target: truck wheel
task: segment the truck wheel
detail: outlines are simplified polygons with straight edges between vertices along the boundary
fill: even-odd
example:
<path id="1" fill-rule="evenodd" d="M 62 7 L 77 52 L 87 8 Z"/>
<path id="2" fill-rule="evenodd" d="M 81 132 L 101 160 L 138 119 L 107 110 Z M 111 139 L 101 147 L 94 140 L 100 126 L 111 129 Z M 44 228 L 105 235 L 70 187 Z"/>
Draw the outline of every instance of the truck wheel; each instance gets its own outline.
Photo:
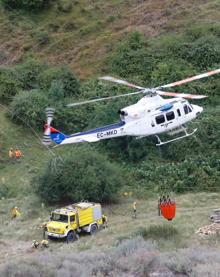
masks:
<path id="1" fill-rule="evenodd" d="M 92 224 L 90 231 L 90 235 L 93 235 L 91 236 L 96 235 L 97 230 L 97 226 L 95 223 L 93 226 Z"/>
<path id="2" fill-rule="evenodd" d="M 77 240 L 77 236 L 75 232 L 71 231 L 68 233 L 68 234 L 66 239 L 67 243 L 71 243 Z"/>

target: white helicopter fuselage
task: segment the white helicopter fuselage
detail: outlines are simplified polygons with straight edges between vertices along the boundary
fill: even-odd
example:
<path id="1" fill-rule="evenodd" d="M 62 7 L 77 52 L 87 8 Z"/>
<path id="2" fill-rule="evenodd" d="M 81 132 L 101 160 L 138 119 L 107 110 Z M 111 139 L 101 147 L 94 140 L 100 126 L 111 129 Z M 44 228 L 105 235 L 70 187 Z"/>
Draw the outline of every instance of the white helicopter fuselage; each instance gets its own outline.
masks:
<path id="1" fill-rule="evenodd" d="M 153 97 L 146 96 L 142 98 L 135 104 L 124 108 L 119 111 L 121 119 L 121 122 L 105 126 L 91 130 L 74 134 L 67 137 L 61 142 L 60 141 L 59 145 L 83 142 L 94 142 L 105 139 L 126 136 L 144 137 L 152 135 L 156 135 L 176 129 L 177 129 L 195 118 L 203 111 L 202 107 L 195 105 L 191 105 L 187 100 L 180 98 L 164 99 L 158 95 L 151 96 Z"/>
<path id="2" fill-rule="evenodd" d="M 124 112 L 125 116 L 121 115 L 121 118 L 126 120 L 126 124 L 124 130 L 128 135 L 133 136 L 144 136 L 160 134 L 177 128 L 189 122 L 194 119 L 203 111 L 202 107 L 195 105 L 191 105 L 187 100 L 180 98 L 164 99 L 159 96 L 153 96 L 152 98 L 146 97 L 142 98 L 137 104 L 133 105 L 121 110 L 122 114 Z M 150 98 L 153 100 L 149 106 Z"/>

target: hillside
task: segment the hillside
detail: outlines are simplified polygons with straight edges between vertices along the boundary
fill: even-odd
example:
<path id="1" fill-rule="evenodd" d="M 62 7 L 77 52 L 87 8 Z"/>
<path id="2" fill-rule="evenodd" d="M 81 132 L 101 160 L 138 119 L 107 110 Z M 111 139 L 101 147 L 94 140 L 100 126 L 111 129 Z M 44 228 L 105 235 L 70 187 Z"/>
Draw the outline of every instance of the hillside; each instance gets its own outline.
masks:
<path id="1" fill-rule="evenodd" d="M 1 55 L 0 64 L 13 64 L 19 62 L 27 55 L 34 55 L 50 63 L 57 64 L 69 64 L 72 69 L 83 79 L 99 74 L 105 70 L 105 58 L 118 40 L 122 40 L 129 33 L 135 30 L 139 31 L 149 38 L 157 37 L 163 34 L 174 33 L 178 33 L 195 25 L 205 24 L 211 25 L 219 22 L 219 2 L 214 0 L 209 1 L 199 0 L 195 2 L 190 0 L 182 1 L 162 1 L 158 0 L 138 1 L 129 0 L 125 1 L 106 1 L 102 0 L 96 1 L 88 1 L 84 0 L 78 1 L 67 0 L 54 2 L 49 10 L 36 14 L 30 14 L 19 11 L 5 11 L 2 7 L 0 11 L 0 22 L 1 36 L 0 40 L 1 50 Z M 59 9 L 59 2 L 63 3 Z"/>
<path id="2" fill-rule="evenodd" d="M 146 276 L 154 277 L 175 276 L 220 276 L 219 234 L 202 237 L 195 233 L 200 227 L 209 224 L 209 216 L 220 204 L 220 96 L 220 74 L 170 90 L 186 93 L 205 94 L 208 98 L 201 100 L 189 100 L 193 104 L 199 104 L 205 111 L 188 125 L 189 130 L 198 129 L 194 136 L 157 148 L 154 137 L 139 139 L 124 137 L 92 143 L 85 143 L 54 148 L 47 148 L 41 144 L 43 126 L 45 122 L 45 107 L 52 106 L 56 108 L 53 126 L 64 133 L 69 134 L 117 122 L 119 118 L 118 110 L 136 102 L 141 96 L 119 98 L 67 110 L 66 104 L 78 101 L 127 93 L 135 91 L 125 87 L 97 81 L 97 77 L 104 75 L 118 76 L 141 86 L 160 86 L 220 67 L 220 26 L 219 22 L 220 4 L 218 0 L 179 1 L 169 0 L 88 0 L 61 0 L 51 1 L 50 6 L 36 12 L 5 7 L 0 0 L 0 180 L 0 276 L 14 277 L 33 276 Z M 41 224 L 49 219 L 50 210 L 82 199 L 102 202 L 104 212 L 108 215 L 109 227 L 98 232 L 95 237 L 83 234 L 75 244 L 51 241 L 48 249 L 32 249 L 31 244 L 34 239 L 42 240 Z M 158 216 L 158 197 L 168 193 L 177 202 L 177 216 L 172 222 Z M 22 159 L 18 162 L 9 160 L 8 153 L 10 147 L 22 149 Z M 10 209 L 15 206 L 21 210 L 21 217 L 11 220 Z M 132 220 L 132 204 L 137 201 L 137 220 Z"/>

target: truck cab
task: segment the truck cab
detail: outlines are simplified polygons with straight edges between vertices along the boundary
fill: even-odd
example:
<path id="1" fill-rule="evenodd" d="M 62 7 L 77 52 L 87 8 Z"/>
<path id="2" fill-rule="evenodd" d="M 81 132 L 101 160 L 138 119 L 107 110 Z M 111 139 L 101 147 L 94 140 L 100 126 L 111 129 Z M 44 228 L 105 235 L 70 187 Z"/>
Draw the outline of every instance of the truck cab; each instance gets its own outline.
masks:
<path id="1" fill-rule="evenodd" d="M 70 205 L 63 208 L 54 210 L 51 214 L 50 221 L 46 224 L 46 228 L 45 230 L 48 238 L 67 238 L 67 241 L 72 241 L 77 239 L 77 234 L 84 232 L 90 233 L 93 236 L 103 223 L 102 216 L 102 212 L 101 205 L 97 203 L 85 202 L 80 202 L 75 204 Z"/>

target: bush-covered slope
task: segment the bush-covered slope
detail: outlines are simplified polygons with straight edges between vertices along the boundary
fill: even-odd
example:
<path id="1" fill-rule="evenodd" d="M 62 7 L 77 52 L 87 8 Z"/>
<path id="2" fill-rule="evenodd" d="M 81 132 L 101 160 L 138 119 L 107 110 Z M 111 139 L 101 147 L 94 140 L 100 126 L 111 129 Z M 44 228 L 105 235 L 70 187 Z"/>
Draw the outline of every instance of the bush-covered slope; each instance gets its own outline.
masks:
<path id="1" fill-rule="evenodd" d="M 129 33 L 133 31 L 139 31 L 149 38 L 157 37 L 165 33 L 176 33 L 189 28 L 194 25 L 203 24 L 211 25 L 218 21 L 219 17 L 219 2 L 214 0 L 205 1 L 203 0 L 194 1 L 188 0 L 184 1 L 168 0 L 163 1 L 159 0 L 138 1 L 130 0 L 123 1 L 119 0 L 111 0 L 107 1 L 103 0 L 93 1 L 82 0 L 78 1 L 66 0 L 61 0 L 51 1 L 50 5 L 44 9 L 38 12 L 32 12 L 18 9 L 4 8 L 2 1 L 14 1 L 12 0 L 0 0 L 0 28 L 1 32 L 0 43 L 1 47 L 0 64 L 16 63 L 28 55 L 36 55 L 42 59 L 54 64 L 69 64 L 80 77 L 84 78 L 98 74 L 105 68 L 105 58 L 117 41 L 123 39 Z M 47 1 L 39 1 L 29 0 L 22 2 L 29 3 L 42 3 Z"/>

